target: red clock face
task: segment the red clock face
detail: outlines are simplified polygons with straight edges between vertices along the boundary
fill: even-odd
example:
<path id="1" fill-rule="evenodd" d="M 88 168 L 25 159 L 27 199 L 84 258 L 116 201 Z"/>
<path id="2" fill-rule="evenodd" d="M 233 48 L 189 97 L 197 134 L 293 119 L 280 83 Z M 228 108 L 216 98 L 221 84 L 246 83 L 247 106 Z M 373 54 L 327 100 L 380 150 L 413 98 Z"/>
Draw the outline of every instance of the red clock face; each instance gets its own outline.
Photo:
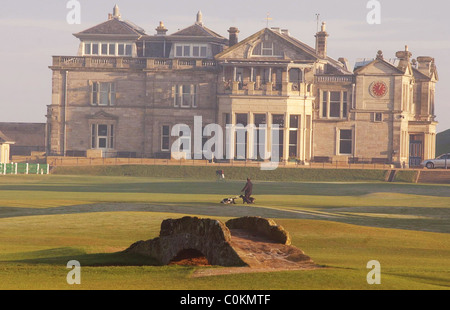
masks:
<path id="1" fill-rule="evenodd" d="M 383 82 L 375 82 L 371 84 L 370 90 L 372 95 L 376 97 L 380 97 L 384 96 L 387 92 L 387 85 Z"/>

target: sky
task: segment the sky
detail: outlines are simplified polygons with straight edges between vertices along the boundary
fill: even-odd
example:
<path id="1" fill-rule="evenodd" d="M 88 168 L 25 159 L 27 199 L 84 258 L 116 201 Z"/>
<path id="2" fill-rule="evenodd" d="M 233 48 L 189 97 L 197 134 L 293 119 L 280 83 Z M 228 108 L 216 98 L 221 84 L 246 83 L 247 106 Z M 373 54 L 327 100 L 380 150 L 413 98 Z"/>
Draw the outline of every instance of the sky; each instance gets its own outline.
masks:
<path id="1" fill-rule="evenodd" d="M 421 56 L 434 56 L 439 78 L 436 89 L 436 112 L 439 132 L 450 129 L 450 33 L 450 2 L 442 0 L 421 1 L 417 0 L 380 0 L 380 24 L 368 24 L 367 17 L 374 8 L 367 6 L 370 0 L 275 0 L 167 0 L 163 1 L 149 0 L 77 0 L 80 5 L 80 24 L 71 24 L 66 20 L 72 9 L 67 7 L 69 0 L 1 1 L 0 18 L 0 122 L 46 122 L 47 105 L 51 104 L 51 69 L 52 56 L 72 56 L 77 54 L 79 42 L 72 34 L 89 28 L 105 21 L 116 3 L 119 7 L 122 17 L 144 28 L 148 34 L 153 34 L 160 21 L 164 22 L 169 34 L 193 24 L 198 10 L 202 11 L 204 25 L 227 38 L 230 26 L 239 27 L 239 41 L 266 27 L 269 13 L 269 27 L 278 27 L 289 30 L 291 35 L 314 48 L 317 26 L 316 14 L 320 14 L 318 20 L 327 22 L 328 42 L 328 55 L 335 59 L 346 57 L 352 66 L 358 58 L 374 58 L 378 50 L 382 50 L 385 58 L 395 58 L 395 53 L 408 47 L 414 58 Z"/>

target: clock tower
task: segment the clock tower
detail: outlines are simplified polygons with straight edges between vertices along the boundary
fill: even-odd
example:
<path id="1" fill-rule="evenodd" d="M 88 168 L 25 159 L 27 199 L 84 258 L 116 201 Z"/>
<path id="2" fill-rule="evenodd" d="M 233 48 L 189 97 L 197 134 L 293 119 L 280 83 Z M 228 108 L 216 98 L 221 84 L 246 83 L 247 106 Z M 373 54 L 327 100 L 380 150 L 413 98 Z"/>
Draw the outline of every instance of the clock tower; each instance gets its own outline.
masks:
<path id="1" fill-rule="evenodd" d="M 355 157 L 365 158 L 377 153 L 379 158 L 383 158 L 399 167 L 417 167 L 424 158 L 434 158 L 436 124 L 433 113 L 433 107 L 429 107 L 425 117 L 423 105 L 429 106 L 433 95 L 435 74 L 422 74 L 417 65 L 418 61 L 412 60 L 412 54 L 406 45 L 404 50 L 398 51 L 395 59 L 384 59 L 382 51 L 378 51 L 376 59 L 364 59 L 357 61 L 355 69 L 355 98 L 350 116 L 354 121 L 354 143 Z M 423 93 L 424 88 L 428 92 L 426 97 Z M 419 61 L 425 57 L 418 57 Z"/>

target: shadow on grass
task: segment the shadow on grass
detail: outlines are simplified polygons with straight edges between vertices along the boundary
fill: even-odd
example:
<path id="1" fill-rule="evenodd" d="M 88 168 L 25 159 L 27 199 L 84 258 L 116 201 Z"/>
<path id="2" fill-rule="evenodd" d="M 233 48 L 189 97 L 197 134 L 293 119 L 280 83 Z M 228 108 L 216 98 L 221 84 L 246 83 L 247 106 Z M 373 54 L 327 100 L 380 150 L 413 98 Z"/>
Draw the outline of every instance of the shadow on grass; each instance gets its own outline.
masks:
<path id="1" fill-rule="evenodd" d="M 57 192 L 96 193 L 121 193 L 144 194 L 198 194 L 196 195 L 209 194 L 220 195 L 226 197 L 238 194 L 246 182 L 232 181 L 224 182 L 202 181 L 150 182 L 137 182 L 108 183 L 102 184 L 92 183 L 88 184 L 84 183 L 56 184 L 20 184 L 6 185 L 0 184 L 0 190 L 5 191 Z M 391 183 L 363 181 L 346 183 L 328 182 L 285 182 L 277 181 L 271 182 L 254 180 L 254 195 L 309 195 L 332 196 L 360 196 L 380 192 L 431 196 L 446 197 L 450 197 L 449 185 L 434 185 Z"/>
<path id="2" fill-rule="evenodd" d="M 31 264 L 62 265 L 66 265 L 69 261 L 74 260 L 80 262 L 80 265 L 86 267 L 126 266 L 160 266 L 160 264 L 157 260 L 141 255 L 130 253 L 119 252 L 109 253 L 100 253 L 88 254 L 81 250 L 70 248 L 56 248 L 51 249 L 22 253 L 18 255 L 29 258 L 10 260 L 6 260 L 9 262 Z"/>

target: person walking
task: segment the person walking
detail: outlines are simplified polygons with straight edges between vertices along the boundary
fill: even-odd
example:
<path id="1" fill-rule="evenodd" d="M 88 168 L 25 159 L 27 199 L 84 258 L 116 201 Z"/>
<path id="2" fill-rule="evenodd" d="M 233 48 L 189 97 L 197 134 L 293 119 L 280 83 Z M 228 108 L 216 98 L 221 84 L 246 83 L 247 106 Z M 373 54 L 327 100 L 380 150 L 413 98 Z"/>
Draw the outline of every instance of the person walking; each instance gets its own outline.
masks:
<path id="1" fill-rule="evenodd" d="M 253 187 L 253 185 L 250 179 L 251 178 L 247 178 L 247 182 L 243 189 L 242 188 L 241 192 L 244 192 L 245 196 L 244 194 L 243 199 L 244 203 L 253 203 L 251 198 Z"/>

